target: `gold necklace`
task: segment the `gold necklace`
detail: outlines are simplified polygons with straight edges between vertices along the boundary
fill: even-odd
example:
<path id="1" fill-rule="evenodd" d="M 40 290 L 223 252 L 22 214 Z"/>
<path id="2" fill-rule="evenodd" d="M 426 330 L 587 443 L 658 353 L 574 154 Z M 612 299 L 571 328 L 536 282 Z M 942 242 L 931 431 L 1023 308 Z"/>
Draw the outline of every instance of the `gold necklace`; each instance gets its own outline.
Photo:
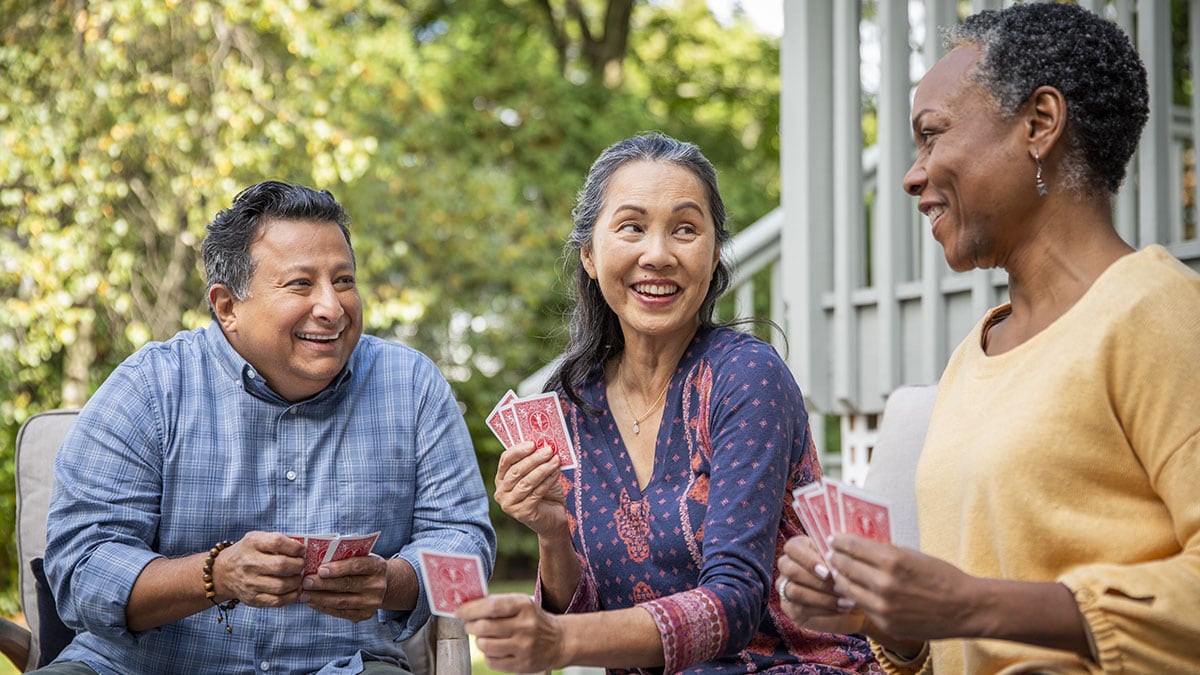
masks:
<path id="1" fill-rule="evenodd" d="M 657 409 L 658 405 L 662 402 L 669 388 L 670 382 L 669 377 L 667 384 L 651 406 L 640 416 L 636 416 L 631 407 L 626 387 L 622 383 L 622 392 L 625 405 L 630 416 L 634 418 L 632 428 L 635 435 L 640 435 L 640 422 L 644 420 Z"/>

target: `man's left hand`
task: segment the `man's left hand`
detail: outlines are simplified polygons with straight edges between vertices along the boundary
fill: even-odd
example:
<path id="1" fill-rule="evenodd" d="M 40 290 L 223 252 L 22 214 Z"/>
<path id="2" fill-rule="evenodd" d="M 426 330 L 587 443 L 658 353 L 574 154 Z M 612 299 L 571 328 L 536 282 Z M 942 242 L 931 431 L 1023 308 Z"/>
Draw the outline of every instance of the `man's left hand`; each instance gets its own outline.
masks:
<path id="1" fill-rule="evenodd" d="M 375 554 L 353 557 L 321 564 L 317 574 L 304 577 L 299 601 L 322 613 L 356 622 L 371 618 L 382 606 L 387 586 L 387 561 Z"/>

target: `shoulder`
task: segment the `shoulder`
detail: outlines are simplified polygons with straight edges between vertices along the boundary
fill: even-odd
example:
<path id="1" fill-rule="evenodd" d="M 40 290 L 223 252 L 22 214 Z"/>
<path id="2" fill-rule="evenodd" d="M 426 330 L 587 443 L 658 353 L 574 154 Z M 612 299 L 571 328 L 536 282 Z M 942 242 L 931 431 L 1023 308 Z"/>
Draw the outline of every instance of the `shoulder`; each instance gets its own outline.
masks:
<path id="1" fill-rule="evenodd" d="M 153 341 L 145 344 L 130 355 L 114 370 L 106 381 L 136 380 L 141 387 L 151 382 L 165 383 L 183 379 L 190 373 L 209 359 L 211 346 L 205 332 L 211 328 L 199 328 L 191 330 L 181 331 L 172 337 L 162 341 Z"/>
<path id="2" fill-rule="evenodd" d="M 773 346 L 754 336 L 730 328 L 716 327 L 697 337 L 693 364 L 688 370 L 699 368 L 711 373 L 714 385 L 718 387 L 732 387 L 742 389 L 751 389 L 769 385 L 776 388 L 795 390 L 799 388 L 792 373 L 778 352 Z"/>
<path id="3" fill-rule="evenodd" d="M 411 347 L 389 340 L 369 335 L 363 335 L 355 349 L 350 362 L 350 367 L 356 377 L 360 375 L 386 382 L 392 382 L 415 379 L 419 381 L 445 381 L 437 366 L 427 355 Z"/>
<path id="4" fill-rule="evenodd" d="M 1172 255 L 1162 246 L 1154 245 L 1124 257 L 1112 265 L 1103 278 L 1105 291 L 1100 298 L 1114 317 L 1128 319 L 1123 322 L 1136 332 L 1144 331 L 1149 325 L 1194 330 L 1200 326 L 1200 275 Z"/>
<path id="5" fill-rule="evenodd" d="M 697 357 L 707 362 L 715 370 L 742 370 L 749 368 L 785 366 L 784 361 L 772 345 L 752 335 L 726 327 L 717 327 L 697 336 L 696 343 Z"/>

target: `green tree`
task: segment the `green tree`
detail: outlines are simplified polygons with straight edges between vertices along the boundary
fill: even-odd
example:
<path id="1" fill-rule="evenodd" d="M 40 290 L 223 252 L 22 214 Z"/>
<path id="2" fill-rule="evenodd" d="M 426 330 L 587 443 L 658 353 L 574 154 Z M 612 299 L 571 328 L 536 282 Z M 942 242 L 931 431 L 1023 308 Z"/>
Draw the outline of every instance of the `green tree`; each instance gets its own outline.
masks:
<path id="1" fill-rule="evenodd" d="M 562 243 L 570 227 L 570 208 L 590 161 L 608 143 L 641 130 L 658 129 L 699 143 L 717 165 L 735 226 L 748 224 L 778 203 L 778 45 L 742 24 L 723 28 L 699 0 L 669 4 L 634 2 L 619 28 L 598 28 L 618 0 L 527 3 L 519 0 L 293 1 L 209 0 L 57 0 L 47 3 L 0 2 L 0 132 L 7 152 L 0 155 L 0 414 L 7 439 L 33 411 L 82 403 L 117 363 L 142 344 L 208 321 L 197 253 L 205 222 L 243 186 L 271 176 L 332 190 L 350 211 L 369 331 L 405 342 L 431 355 L 452 382 L 473 432 L 485 479 L 490 482 L 500 447 L 482 421 L 499 395 L 555 356 L 563 343 Z M 503 574 L 529 574 L 535 548 L 526 531 L 497 512 Z M 624 49 L 587 57 L 581 43 L 615 39 L 624 30 Z M 11 518 L 0 518 L 0 536 L 11 542 Z M 11 549 L 0 552 L 0 569 L 12 570 Z M 0 465 L 11 476 L 11 443 Z"/>

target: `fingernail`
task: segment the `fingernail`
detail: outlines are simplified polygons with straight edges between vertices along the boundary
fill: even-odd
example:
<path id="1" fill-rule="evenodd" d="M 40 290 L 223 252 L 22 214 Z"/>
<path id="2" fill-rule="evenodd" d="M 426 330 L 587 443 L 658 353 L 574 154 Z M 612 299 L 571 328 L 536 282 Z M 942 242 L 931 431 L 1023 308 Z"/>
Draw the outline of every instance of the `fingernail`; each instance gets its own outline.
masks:
<path id="1" fill-rule="evenodd" d="M 837 606 L 840 611 L 848 611 L 854 608 L 856 604 L 852 600 L 845 598 L 838 598 L 837 602 Z"/>
<path id="2" fill-rule="evenodd" d="M 830 572 L 828 568 L 824 565 L 819 563 L 814 567 L 814 572 L 820 580 L 825 580 L 829 578 Z"/>
<path id="3" fill-rule="evenodd" d="M 302 593 L 298 596 L 298 600 L 303 603 L 307 603 L 311 599 L 311 595 L 307 593 Z"/>
<path id="4" fill-rule="evenodd" d="M 302 581 L 302 585 L 304 589 L 309 590 L 313 588 L 314 583 L 311 578 L 306 576 Z"/>

